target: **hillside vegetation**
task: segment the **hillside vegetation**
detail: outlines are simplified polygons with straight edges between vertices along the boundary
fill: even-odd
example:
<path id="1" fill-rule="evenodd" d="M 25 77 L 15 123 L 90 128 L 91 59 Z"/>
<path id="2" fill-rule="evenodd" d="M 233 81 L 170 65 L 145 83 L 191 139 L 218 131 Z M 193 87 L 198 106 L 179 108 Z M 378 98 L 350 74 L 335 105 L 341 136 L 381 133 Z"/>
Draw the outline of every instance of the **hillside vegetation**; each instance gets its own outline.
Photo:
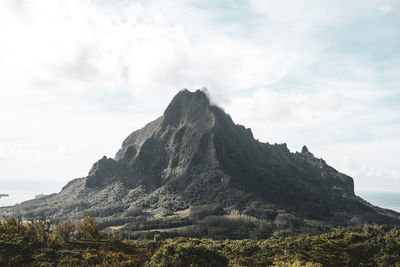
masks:
<path id="1" fill-rule="evenodd" d="M 23 221 L 13 218 L 9 218 L 0 222 L 0 266 L 400 266 L 400 228 L 390 228 L 386 226 L 366 226 L 362 228 L 354 228 L 340 229 L 333 232 L 317 235 L 302 235 L 287 237 L 271 237 L 267 239 L 221 240 L 189 238 L 180 237 L 163 239 L 156 233 L 151 240 L 122 240 L 118 233 L 107 233 L 101 230 L 97 222 L 92 217 L 87 217 L 77 225 L 67 222 L 56 224 L 51 219 L 41 218 L 29 221 Z"/>

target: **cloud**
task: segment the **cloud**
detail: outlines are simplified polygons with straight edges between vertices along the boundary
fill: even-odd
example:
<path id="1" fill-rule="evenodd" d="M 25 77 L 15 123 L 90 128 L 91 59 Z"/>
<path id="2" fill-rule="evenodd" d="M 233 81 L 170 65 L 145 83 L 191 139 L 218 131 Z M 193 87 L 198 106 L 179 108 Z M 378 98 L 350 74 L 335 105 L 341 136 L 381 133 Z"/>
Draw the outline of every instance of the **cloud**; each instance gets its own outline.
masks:
<path id="1" fill-rule="evenodd" d="M 184 87 L 193 88 L 207 86 L 216 99 L 228 102 L 228 91 L 260 87 L 279 81 L 289 73 L 301 71 L 324 58 L 325 41 L 318 38 L 318 32 L 328 25 L 344 24 L 359 17 L 366 16 L 365 10 L 372 12 L 391 9 L 391 4 L 384 1 L 358 1 L 350 3 L 307 1 L 300 3 L 293 1 L 250 1 L 249 14 L 242 21 L 253 19 L 258 32 L 246 39 L 231 33 L 227 24 L 238 30 L 240 24 L 231 20 L 223 24 L 214 23 L 225 16 L 224 9 L 219 9 L 221 14 L 215 13 L 210 3 L 201 5 L 196 1 L 190 3 L 178 1 L 166 5 L 158 1 L 141 2 L 129 1 L 116 4 L 88 1 L 22 1 L 5 1 L 0 8 L 2 34 L 0 38 L 0 70 L 7 75 L 7 83 L 26 88 L 37 83 L 39 88 L 44 85 L 73 90 L 97 90 L 101 88 L 113 91 L 128 85 L 135 98 L 152 96 L 156 90 L 165 97 Z"/>
<path id="2" fill-rule="evenodd" d="M 193 41 L 191 32 L 185 26 L 171 23 L 168 17 L 144 5 L 134 2 L 118 6 L 98 5 L 89 1 L 23 1 L 1 6 L 3 16 L 2 23 L 2 34 L 0 38 L 0 69 L 8 79 L 8 84 L 17 84 L 18 88 L 47 87 L 65 90 L 91 90 L 98 91 L 100 87 L 109 90 L 118 90 L 122 84 L 130 87 L 134 98 L 145 98 L 151 96 L 156 92 L 164 97 L 169 96 L 178 89 L 186 87 L 194 89 L 205 86 L 211 90 L 217 100 L 226 101 L 228 90 L 236 90 L 258 86 L 279 80 L 285 73 L 293 60 L 294 55 L 278 48 L 265 49 L 262 45 L 229 36 L 216 30 L 209 33 L 210 38 Z"/>
<path id="3" fill-rule="evenodd" d="M 349 175 L 355 179 L 355 191 L 396 191 L 400 183 L 400 170 L 397 164 L 398 147 L 400 145 L 398 140 L 388 140 L 382 141 L 374 141 L 366 143 L 348 143 L 319 146 L 313 147 L 314 153 L 317 157 L 323 156 L 329 164 L 333 162 L 335 163 L 334 167 L 340 171 Z"/>
<path id="4" fill-rule="evenodd" d="M 391 5 L 387 3 L 394 1 L 380 0 L 356 0 L 351 2 L 343 0 L 328 0 L 323 2 L 315 0 L 306 0 L 301 2 L 293 0 L 285 0 L 278 2 L 271 0 L 250 0 L 251 4 L 256 11 L 266 16 L 273 21 L 287 24 L 296 29 L 308 30 L 323 27 L 327 25 L 338 24 L 344 24 L 359 17 L 366 16 L 379 13 L 380 12 L 386 13 L 391 11 Z"/>

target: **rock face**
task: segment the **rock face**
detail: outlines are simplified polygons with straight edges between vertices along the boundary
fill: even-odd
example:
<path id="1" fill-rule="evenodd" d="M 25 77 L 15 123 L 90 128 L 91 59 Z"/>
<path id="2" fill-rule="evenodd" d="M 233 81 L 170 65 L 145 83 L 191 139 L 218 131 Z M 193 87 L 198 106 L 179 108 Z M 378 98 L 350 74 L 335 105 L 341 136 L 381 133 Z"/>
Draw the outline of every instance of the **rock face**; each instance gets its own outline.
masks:
<path id="1" fill-rule="evenodd" d="M 190 92 L 186 90 L 176 95 L 162 116 L 139 130 L 132 133 L 124 142 L 114 159 L 102 159 L 95 163 L 86 180 L 86 187 L 100 189 L 114 182 L 122 182 L 127 189 L 142 186 L 149 194 L 161 188 L 180 197 L 184 196 L 186 205 L 201 204 L 217 200 L 225 206 L 234 205 L 247 199 L 231 198 L 226 192 L 239 194 L 242 198 L 256 198 L 272 202 L 289 204 L 302 194 L 302 201 L 312 201 L 316 198 L 324 199 L 326 195 L 338 197 L 354 195 L 352 178 L 337 172 L 321 159 L 317 159 L 305 147 L 300 155 L 291 153 L 285 145 L 272 145 L 261 143 L 255 140 L 250 129 L 234 124 L 231 118 L 218 107 L 210 105 L 208 97 L 202 91 Z"/>
<path id="2" fill-rule="evenodd" d="M 217 106 L 210 105 L 209 97 L 202 91 L 190 92 L 184 89 L 174 97 L 162 116 L 140 129 L 135 131 L 126 138 L 114 159 L 104 157 L 94 164 L 87 177 L 73 180 L 63 188 L 61 192 L 14 206 L 0 209 L 0 214 L 4 216 L 16 214 L 25 217 L 44 215 L 64 219 L 79 218 L 89 215 L 101 218 L 120 218 L 123 223 L 129 222 L 132 210 L 147 212 L 147 216 L 181 216 L 183 210 L 203 205 L 217 204 L 227 212 L 231 209 L 251 216 L 250 207 L 257 207 L 258 213 L 263 214 L 263 209 L 270 212 L 290 214 L 302 221 L 315 220 L 328 223 L 332 226 L 368 223 L 378 223 L 399 224 L 400 217 L 397 213 L 375 207 L 355 195 L 353 179 L 329 166 L 324 160 L 317 158 L 304 146 L 301 152 L 291 153 L 285 144 L 275 145 L 260 142 L 254 139 L 251 130 L 233 122 L 230 116 Z"/>

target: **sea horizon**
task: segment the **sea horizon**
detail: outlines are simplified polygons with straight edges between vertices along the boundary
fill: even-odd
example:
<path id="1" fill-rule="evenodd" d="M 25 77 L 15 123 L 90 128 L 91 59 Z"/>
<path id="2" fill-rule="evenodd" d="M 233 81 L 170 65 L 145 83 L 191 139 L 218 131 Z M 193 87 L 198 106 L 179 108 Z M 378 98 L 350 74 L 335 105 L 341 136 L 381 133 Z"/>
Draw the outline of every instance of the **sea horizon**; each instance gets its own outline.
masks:
<path id="1" fill-rule="evenodd" d="M 9 196 L 0 198 L 0 207 L 11 206 L 29 200 L 34 199 L 36 195 L 57 193 L 61 191 L 62 187 L 66 185 L 68 181 L 58 180 L 57 181 L 51 180 L 36 180 L 22 179 L 13 181 L 8 179 L 6 180 L 0 180 L 0 194 L 8 194 Z"/>
<path id="2" fill-rule="evenodd" d="M 384 208 L 390 209 L 395 211 L 400 212 L 400 192 L 386 191 L 357 191 L 356 194 L 372 204 L 379 207 Z"/>

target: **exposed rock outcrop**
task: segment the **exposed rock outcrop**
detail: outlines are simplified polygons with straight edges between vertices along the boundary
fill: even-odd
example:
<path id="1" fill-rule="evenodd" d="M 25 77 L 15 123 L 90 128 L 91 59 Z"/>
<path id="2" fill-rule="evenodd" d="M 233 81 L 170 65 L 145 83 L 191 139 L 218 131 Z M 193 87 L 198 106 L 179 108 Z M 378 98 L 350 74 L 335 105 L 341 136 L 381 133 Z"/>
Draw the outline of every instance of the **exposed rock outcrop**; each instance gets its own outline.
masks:
<path id="1" fill-rule="evenodd" d="M 60 193 L 48 196 L 40 201 L 33 200 L 15 206 L 0 209 L 1 215 L 19 215 L 25 217 L 44 215 L 59 218 L 79 218 L 88 215 L 104 218 L 120 218 L 124 224 L 132 209 L 142 211 L 149 215 L 165 216 L 174 214 L 179 217 L 187 208 L 218 203 L 226 211 L 234 209 L 241 213 L 254 214 L 254 205 L 261 217 L 277 220 L 267 214 L 288 214 L 292 217 L 304 222 L 314 220 L 334 226 L 368 223 L 377 223 L 400 224 L 400 217 L 397 213 L 375 207 L 355 196 L 353 179 L 329 166 L 323 159 L 317 158 L 304 146 L 301 152 L 291 153 L 285 144 L 273 145 L 255 140 L 250 129 L 235 124 L 229 115 L 220 108 L 211 104 L 206 94 L 199 90 L 194 93 L 184 89 L 174 97 L 162 116 L 139 130 L 135 131 L 126 138 L 114 159 L 104 157 L 94 164 L 87 177 L 74 180 L 64 187 Z"/>

